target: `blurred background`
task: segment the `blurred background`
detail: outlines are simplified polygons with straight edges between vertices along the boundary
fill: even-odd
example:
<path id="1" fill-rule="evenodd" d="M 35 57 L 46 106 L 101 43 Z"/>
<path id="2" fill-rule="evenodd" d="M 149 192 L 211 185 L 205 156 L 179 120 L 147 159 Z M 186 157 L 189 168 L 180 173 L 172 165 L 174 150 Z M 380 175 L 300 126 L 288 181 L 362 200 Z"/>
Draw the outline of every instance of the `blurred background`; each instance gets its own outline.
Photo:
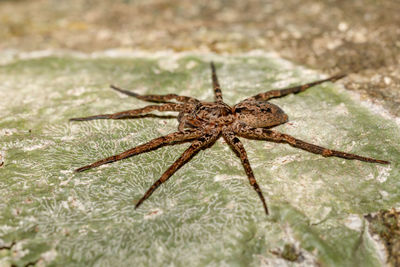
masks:
<path id="1" fill-rule="evenodd" d="M 121 49 L 155 51 L 165 50 L 182 51 L 196 51 L 222 53 L 238 53 L 257 49 L 276 52 L 282 57 L 302 65 L 328 73 L 344 72 L 353 74 L 344 81 L 346 88 L 360 92 L 362 96 L 384 105 L 394 115 L 400 115 L 400 4 L 398 0 L 381 1 L 377 0 L 288 0 L 284 1 L 240 0 L 171 1 L 165 0 L 126 0 L 120 1 L 64 0 L 0 0 L 0 49 L 2 53 L 51 49 L 64 49 L 88 52 L 110 49 Z"/>

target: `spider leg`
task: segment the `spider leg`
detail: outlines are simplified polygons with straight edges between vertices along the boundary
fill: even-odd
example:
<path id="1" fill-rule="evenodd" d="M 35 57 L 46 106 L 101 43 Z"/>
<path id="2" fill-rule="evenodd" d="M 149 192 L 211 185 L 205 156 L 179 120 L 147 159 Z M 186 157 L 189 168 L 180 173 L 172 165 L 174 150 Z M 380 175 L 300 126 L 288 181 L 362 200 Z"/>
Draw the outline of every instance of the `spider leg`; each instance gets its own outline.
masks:
<path id="1" fill-rule="evenodd" d="M 122 119 L 137 118 L 138 115 L 142 115 L 143 113 L 147 113 L 153 111 L 180 111 L 182 110 L 184 106 L 183 104 L 171 103 L 165 103 L 167 104 L 159 105 L 149 105 L 145 107 L 137 109 L 124 111 L 112 114 L 103 114 L 77 118 L 71 118 L 70 121 L 85 121 L 99 119 Z"/>
<path id="2" fill-rule="evenodd" d="M 111 88 L 119 92 L 136 98 L 142 100 L 150 102 L 161 103 L 172 103 L 167 100 L 171 100 L 175 99 L 179 102 L 187 103 L 185 102 L 200 102 L 196 99 L 191 97 L 185 96 L 180 96 L 175 94 L 157 95 L 141 95 L 134 92 L 122 89 L 114 85 L 110 85 Z"/>
<path id="3" fill-rule="evenodd" d="M 210 63 L 210 64 L 212 72 L 212 79 L 214 92 L 215 98 L 215 102 L 221 102 L 223 101 L 222 92 L 218 81 L 218 77 L 217 76 L 215 67 L 213 62 Z"/>
<path id="4" fill-rule="evenodd" d="M 162 175 L 146 192 L 143 196 L 137 203 L 134 208 L 136 209 L 157 189 L 160 185 L 166 181 L 178 170 L 185 164 L 191 160 L 200 150 L 205 149 L 209 147 L 217 140 L 219 136 L 219 132 L 215 133 L 207 134 L 193 142 L 191 146 L 186 150 L 183 153 Z"/>
<path id="5" fill-rule="evenodd" d="M 268 210 L 266 202 L 261 190 L 255 179 L 253 172 L 248 159 L 246 151 L 243 145 L 239 139 L 235 136 L 233 132 L 223 132 L 223 136 L 225 140 L 233 150 L 235 153 L 240 159 L 247 175 L 250 183 L 251 184 L 261 200 L 265 211 L 268 216 Z"/>
<path id="6" fill-rule="evenodd" d="M 196 139 L 202 136 L 202 131 L 197 129 L 185 129 L 187 130 L 172 133 L 165 136 L 159 137 L 152 140 L 148 142 L 130 149 L 122 153 L 102 159 L 93 163 L 79 168 L 74 171 L 80 172 L 106 164 L 118 161 L 123 159 L 154 150 L 166 145 L 170 145 L 176 143 L 180 143 L 191 140 Z"/>
<path id="7" fill-rule="evenodd" d="M 237 133 L 241 136 L 252 139 L 265 140 L 280 143 L 286 143 L 293 147 L 299 148 L 312 153 L 321 155 L 325 157 L 337 157 L 352 160 L 356 160 L 373 163 L 390 164 L 389 161 L 382 160 L 365 157 L 354 154 L 333 150 L 329 149 L 300 140 L 293 137 L 292 136 L 275 131 L 263 128 L 253 128 L 246 126 L 239 126 Z"/>
<path id="8" fill-rule="evenodd" d="M 131 117 L 135 119 L 144 118 L 151 118 L 168 119 L 176 119 L 179 117 L 172 115 L 160 115 L 149 113 L 148 114 L 138 115 Z"/>
<path id="9" fill-rule="evenodd" d="M 322 83 L 330 81 L 330 82 L 334 82 L 346 76 L 345 74 L 339 74 L 334 76 L 333 76 L 326 79 L 320 80 L 305 84 L 293 87 L 277 90 L 273 90 L 258 94 L 246 99 L 247 100 L 259 100 L 266 101 L 273 98 L 277 98 L 285 96 L 289 94 L 296 94 L 300 92 L 302 92 L 309 88 Z"/>

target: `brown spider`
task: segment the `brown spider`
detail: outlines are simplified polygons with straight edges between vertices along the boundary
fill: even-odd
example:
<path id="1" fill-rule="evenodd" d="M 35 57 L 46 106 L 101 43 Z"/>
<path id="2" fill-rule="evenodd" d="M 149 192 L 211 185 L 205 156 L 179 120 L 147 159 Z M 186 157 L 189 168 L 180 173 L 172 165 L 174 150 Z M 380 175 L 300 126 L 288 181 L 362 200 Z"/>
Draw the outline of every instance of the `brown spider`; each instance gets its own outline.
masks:
<path id="1" fill-rule="evenodd" d="M 267 100 L 301 92 L 313 86 L 329 81 L 333 82 L 344 77 L 346 75 L 338 75 L 325 79 L 302 85 L 279 90 L 274 90 L 252 96 L 240 102 L 232 107 L 224 103 L 214 64 L 211 61 L 212 80 L 215 97 L 215 102 L 203 102 L 191 97 L 173 94 L 161 95 L 140 95 L 133 92 L 124 90 L 112 85 L 112 89 L 125 94 L 149 102 L 164 103 L 160 105 L 149 105 L 142 108 L 110 114 L 105 114 L 79 118 L 72 118 L 71 121 L 84 121 L 98 119 L 124 119 L 151 116 L 158 116 L 147 112 L 156 111 L 178 111 L 178 131 L 155 139 L 119 154 L 98 161 L 74 170 L 80 172 L 105 164 L 117 161 L 169 145 L 187 142 L 191 142 L 190 146 L 162 175 L 147 191 L 137 203 L 135 209 L 139 207 L 160 185 L 166 181 L 179 169 L 200 151 L 210 147 L 222 136 L 240 159 L 250 182 L 260 198 L 267 215 L 268 209 L 264 197 L 255 178 L 243 145 L 237 136 L 250 139 L 263 140 L 281 143 L 286 143 L 292 146 L 309 152 L 327 157 L 331 156 L 374 163 L 389 164 L 388 161 L 375 159 L 329 149 L 299 140 L 289 135 L 272 130 L 270 128 L 288 122 L 288 117 L 284 111 L 274 104 L 267 102 Z M 169 101 L 174 99 L 176 102 Z"/>

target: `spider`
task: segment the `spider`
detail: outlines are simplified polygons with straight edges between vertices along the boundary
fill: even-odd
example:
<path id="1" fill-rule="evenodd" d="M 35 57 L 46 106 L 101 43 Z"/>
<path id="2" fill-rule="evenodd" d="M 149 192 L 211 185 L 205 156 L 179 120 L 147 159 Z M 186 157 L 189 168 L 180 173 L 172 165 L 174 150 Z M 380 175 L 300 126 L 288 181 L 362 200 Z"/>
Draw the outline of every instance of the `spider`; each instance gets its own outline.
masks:
<path id="1" fill-rule="evenodd" d="M 326 82 L 335 82 L 346 75 L 336 75 L 326 79 L 316 81 L 302 85 L 278 90 L 273 90 L 258 94 L 245 99 L 232 107 L 224 102 L 215 67 L 211 61 L 211 76 L 215 99 L 215 102 L 204 102 L 192 97 L 173 94 L 159 95 L 142 95 L 111 85 L 111 88 L 121 93 L 149 102 L 162 103 L 158 105 L 149 105 L 142 108 L 124 111 L 111 114 L 105 114 L 69 119 L 73 121 L 85 121 L 99 119 L 129 119 L 147 117 L 162 117 L 148 112 L 155 111 L 171 111 L 178 112 L 178 131 L 157 138 L 116 155 L 105 158 L 74 170 L 80 172 L 154 150 L 164 146 L 190 142 L 192 143 L 183 153 L 145 193 L 135 206 L 135 210 L 162 184 L 168 180 L 172 175 L 195 156 L 200 150 L 204 150 L 210 147 L 222 136 L 226 142 L 240 159 L 251 185 L 257 193 L 268 216 L 269 211 L 263 194 L 256 180 L 243 145 L 238 137 L 243 137 L 249 139 L 262 140 L 288 144 L 293 147 L 326 157 L 336 157 L 373 163 L 389 164 L 390 162 L 329 149 L 297 139 L 289 135 L 270 129 L 276 126 L 288 122 L 288 117 L 281 108 L 274 104 L 267 102 L 269 99 L 282 97 L 291 94 L 296 94 L 316 85 Z"/>

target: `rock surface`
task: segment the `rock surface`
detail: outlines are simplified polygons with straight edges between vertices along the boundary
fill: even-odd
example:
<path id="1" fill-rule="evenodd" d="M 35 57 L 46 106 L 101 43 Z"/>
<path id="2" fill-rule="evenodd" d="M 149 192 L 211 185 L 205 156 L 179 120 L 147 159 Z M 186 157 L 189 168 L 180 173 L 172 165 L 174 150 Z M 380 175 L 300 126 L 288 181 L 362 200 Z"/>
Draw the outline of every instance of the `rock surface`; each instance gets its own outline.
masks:
<path id="1" fill-rule="evenodd" d="M 133 205 L 151 185 L 185 148 L 185 144 L 168 147 L 83 173 L 73 173 L 73 169 L 107 156 L 121 152 L 156 137 L 176 130 L 177 122 L 173 120 L 144 119 L 113 121 L 68 122 L 68 118 L 144 107 L 144 102 L 116 93 L 108 88 L 110 82 L 140 93 L 173 93 L 189 95 L 206 100 L 212 100 L 209 61 L 215 60 L 226 103 L 233 104 L 250 95 L 263 91 L 311 81 L 322 77 L 314 72 L 267 54 L 250 53 L 240 56 L 218 56 L 214 54 L 151 54 L 139 55 L 120 54 L 89 56 L 58 55 L 16 60 L 0 66 L 1 91 L 5 96 L 0 107 L 0 148 L 4 164 L 0 169 L 0 263 L 6 265 L 35 263 L 64 265 L 128 265 L 133 262 L 142 265 L 188 265 L 193 266 L 216 265 L 270 265 L 295 264 L 300 266 L 321 265 L 380 266 L 385 260 L 382 247 L 369 233 L 365 214 L 394 206 L 399 202 L 399 125 L 385 113 L 344 90 L 340 84 L 323 84 L 300 94 L 273 100 L 289 114 L 290 122 L 277 129 L 301 139 L 328 147 L 392 161 L 392 165 L 380 165 L 318 156 L 280 144 L 243 140 L 256 176 L 271 209 L 271 215 L 266 217 L 258 197 L 248 183 L 240 162 L 225 143 L 220 141 L 211 148 L 200 153 L 151 196 L 137 211 Z"/>

